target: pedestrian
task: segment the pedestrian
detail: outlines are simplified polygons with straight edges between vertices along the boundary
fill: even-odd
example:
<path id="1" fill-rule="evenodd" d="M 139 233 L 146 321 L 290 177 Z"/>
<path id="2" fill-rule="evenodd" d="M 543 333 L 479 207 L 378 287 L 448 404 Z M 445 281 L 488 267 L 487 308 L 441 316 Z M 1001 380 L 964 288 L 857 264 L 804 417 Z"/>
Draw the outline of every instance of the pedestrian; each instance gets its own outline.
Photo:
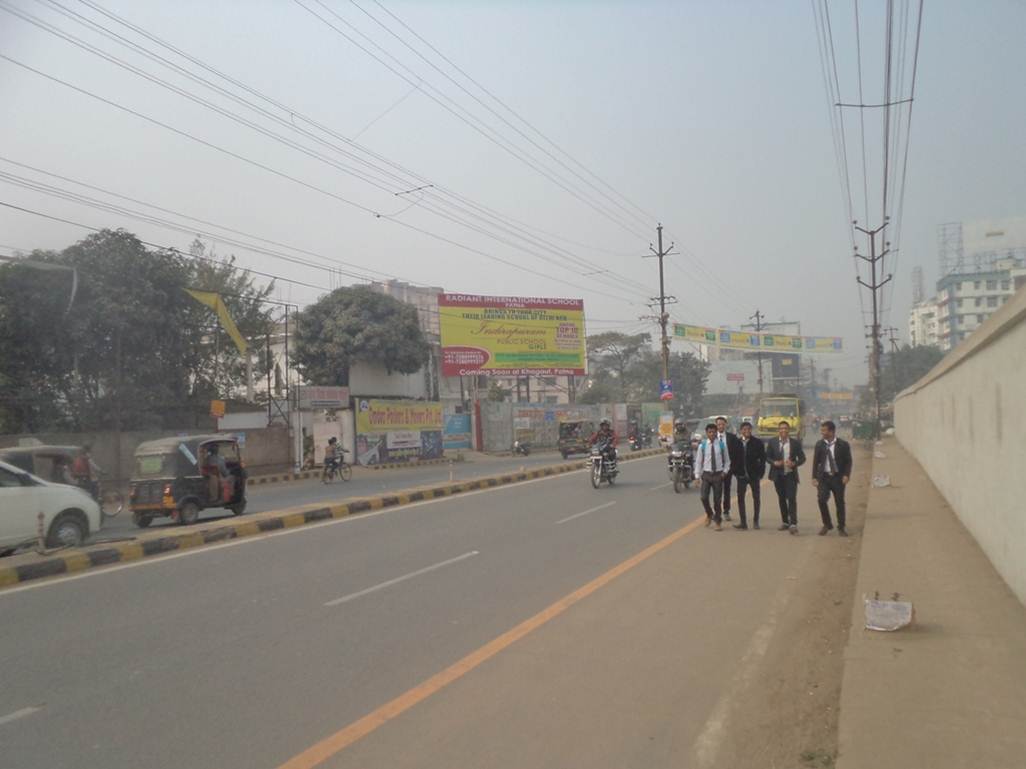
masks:
<path id="1" fill-rule="evenodd" d="M 741 425 L 741 436 L 738 440 L 740 447 L 736 458 L 731 458 L 731 472 L 737 479 L 737 499 L 740 522 L 734 525 L 734 529 L 747 530 L 746 505 L 747 488 L 751 489 L 753 504 L 753 529 L 760 529 L 761 482 L 765 473 L 766 463 L 765 445 L 761 439 L 752 435 L 752 426 L 750 422 L 746 422 Z"/>
<path id="2" fill-rule="evenodd" d="M 740 440 L 735 434 L 726 432 L 727 422 L 726 416 L 718 416 L 715 421 L 718 437 L 726 446 L 731 465 L 735 462 L 740 445 Z M 723 520 L 730 521 L 732 474 L 731 469 L 729 466 L 724 475 L 724 487 Z"/>
<path id="3" fill-rule="evenodd" d="M 813 483 L 818 489 L 818 502 L 823 525 L 819 533 L 822 537 L 833 529 L 829 508 L 829 496 L 833 495 L 836 509 L 838 534 L 843 537 L 847 537 L 846 524 L 845 489 L 850 479 L 853 466 L 853 461 L 849 442 L 836 438 L 836 424 L 829 419 L 820 425 L 821 440 L 816 444 L 814 451 Z"/>
<path id="4" fill-rule="evenodd" d="M 721 531 L 722 513 L 723 479 L 729 467 L 729 459 L 724 441 L 718 437 L 716 425 L 710 422 L 705 429 L 707 437 L 700 443 L 696 464 L 699 469 L 701 481 L 701 500 L 707 516 L 706 527 L 715 523 L 715 531 Z M 710 491 L 713 496 L 713 506 L 710 506 Z"/>
<path id="5" fill-rule="evenodd" d="M 766 448 L 767 458 L 771 465 L 769 475 L 770 480 L 774 482 L 782 519 L 780 530 L 789 530 L 792 535 L 798 535 L 797 520 L 797 489 L 799 481 L 798 469 L 806 460 L 800 441 L 790 436 L 790 424 L 782 420 L 778 427 L 778 439 L 768 441 Z"/>

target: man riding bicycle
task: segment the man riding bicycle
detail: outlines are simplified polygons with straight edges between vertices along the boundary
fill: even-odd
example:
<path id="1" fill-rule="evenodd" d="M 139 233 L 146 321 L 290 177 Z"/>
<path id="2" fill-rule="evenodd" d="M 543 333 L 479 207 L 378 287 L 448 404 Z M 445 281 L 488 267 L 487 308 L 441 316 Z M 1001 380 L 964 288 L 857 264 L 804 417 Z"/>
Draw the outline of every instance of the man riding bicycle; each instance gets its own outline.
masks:
<path id="1" fill-rule="evenodd" d="M 345 450 L 339 445 L 336 437 L 330 437 L 326 448 L 324 462 L 325 469 L 332 468 L 337 470 Z"/>

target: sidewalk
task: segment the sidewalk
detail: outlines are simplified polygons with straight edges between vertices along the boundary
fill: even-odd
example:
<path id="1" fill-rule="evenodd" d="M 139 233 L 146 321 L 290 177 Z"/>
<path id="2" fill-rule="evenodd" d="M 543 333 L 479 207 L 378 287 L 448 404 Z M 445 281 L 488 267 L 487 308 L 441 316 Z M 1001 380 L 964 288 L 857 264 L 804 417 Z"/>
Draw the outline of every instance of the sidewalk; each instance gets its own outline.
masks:
<path id="1" fill-rule="evenodd" d="M 845 652 L 839 730 L 838 769 L 889 769 L 985 767 L 996 769 L 1026 768 L 1026 610 L 1006 585 L 915 460 L 891 437 L 879 448 L 887 457 L 874 459 L 874 475 L 890 475 L 892 487 L 871 489 L 862 546 L 849 639 Z M 916 620 L 912 627 L 892 633 L 865 631 L 863 597 L 878 591 L 883 599 L 897 592 L 915 604 Z"/>

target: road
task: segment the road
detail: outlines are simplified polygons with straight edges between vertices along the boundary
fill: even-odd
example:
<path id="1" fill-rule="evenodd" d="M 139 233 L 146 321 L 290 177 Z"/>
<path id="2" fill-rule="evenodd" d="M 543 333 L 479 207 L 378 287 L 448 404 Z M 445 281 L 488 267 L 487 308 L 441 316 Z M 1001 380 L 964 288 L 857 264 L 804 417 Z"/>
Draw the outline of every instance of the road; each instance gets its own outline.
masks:
<path id="1" fill-rule="evenodd" d="M 374 495 L 419 486 L 449 481 L 451 470 L 456 481 L 510 472 L 523 467 L 529 468 L 563 462 L 557 452 L 533 453 L 526 457 L 484 457 L 472 462 L 456 463 L 450 465 L 431 465 L 417 468 L 375 471 L 355 468 L 353 480 L 346 482 L 338 480 L 327 486 L 318 480 L 310 480 L 251 486 L 248 491 L 247 512 L 255 513 L 320 502 L 335 501 L 343 498 Z M 105 519 L 102 529 L 90 540 L 94 542 L 132 536 L 141 530 L 132 523 L 130 510 L 126 510 L 114 518 Z M 202 512 L 200 522 L 234 517 L 222 508 L 212 508 Z M 156 519 L 150 528 L 173 527 L 177 529 L 177 525 L 166 519 Z"/>
<path id="2" fill-rule="evenodd" d="M 620 484 L 593 491 L 583 471 L 268 535 L 0 592 L 4 684 L 0 691 L 0 767 L 175 767 L 234 769 L 336 767 L 614 767 L 713 766 L 724 732 L 725 698 L 744 684 L 744 674 L 763 654 L 797 580 L 819 579 L 807 571 L 816 551 L 839 547 L 846 541 L 776 532 L 776 512 L 767 508 L 762 531 L 716 533 L 700 526 L 697 493 L 672 494 L 661 457 L 625 464 Z M 803 534 L 811 533 L 813 513 L 806 502 Z"/>

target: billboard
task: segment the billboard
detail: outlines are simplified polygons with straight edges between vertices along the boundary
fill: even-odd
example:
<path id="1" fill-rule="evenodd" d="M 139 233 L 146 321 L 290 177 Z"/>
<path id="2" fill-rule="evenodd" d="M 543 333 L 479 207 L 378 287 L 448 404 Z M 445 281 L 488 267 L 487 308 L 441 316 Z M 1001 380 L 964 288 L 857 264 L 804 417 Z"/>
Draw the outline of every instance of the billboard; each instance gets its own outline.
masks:
<path id="1" fill-rule="evenodd" d="M 439 458 L 443 455 L 443 413 L 441 404 L 434 402 L 366 399 L 360 398 L 356 405 L 356 462 L 361 465 L 370 465 Z"/>
<path id="2" fill-rule="evenodd" d="M 843 340 L 839 337 L 802 336 L 779 334 L 769 332 L 757 333 L 749 331 L 735 331 L 727 329 L 674 323 L 673 332 L 674 337 L 682 341 L 750 352 L 791 352 L 818 353 L 843 353 Z"/>
<path id="3" fill-rule="evenodd" d="M 442 293 L 438 298 L 441 336 L 443 376 L 488 375 L 507 377 L 532 375 L 547 376 L 583 376 L 586 372 L 586 356 L 583 300 L 577 299 L 524 297 L 501 297 Z"/>

